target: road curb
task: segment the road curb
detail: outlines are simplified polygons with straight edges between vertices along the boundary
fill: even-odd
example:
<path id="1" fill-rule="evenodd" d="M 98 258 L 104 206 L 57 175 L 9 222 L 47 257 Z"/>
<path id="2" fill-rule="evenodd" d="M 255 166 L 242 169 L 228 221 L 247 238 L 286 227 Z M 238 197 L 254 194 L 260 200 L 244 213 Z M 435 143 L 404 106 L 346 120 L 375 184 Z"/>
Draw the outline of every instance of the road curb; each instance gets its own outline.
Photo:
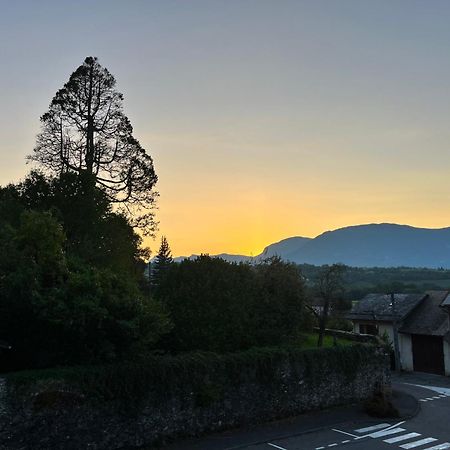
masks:
<path id="1" fill-rule="evenodd" d="M 292 433 L 277 435 L 270 438 L 271 441 L 275 441 L 305 435 L 311 433 L 323 431 L 347 422 L 347 420 L 342 420 L 334 423 L 305 430 L 296 433 Z M 421 411 L 421 406 L 418 400 L 412 395 L 405 392 L 400 389 L 396 389 L 391 392 L 399 394 L 403 397 L 409 398 L 414 404 L 414 409 L 401 413 L 398 418 L 404 420 L 409 420 L 415 417 Z M 224 448 L 223 450 L 237 450 L 251 446 L 261 445 L 268 442 L 267 438 L 261 440 Z M 377 418 L 367 415 L 368 421 L 378 422 L 381 418 Z M 402 409 L 397 407 L 394 401 L 393 404 L 396 408 L 401 410 Z M 388 420 L 392 420 L 397 418 L 385 418 Z"/>
<path id="2" fill-rule="evenodd" d="M 253 441 L 251 436 L 248 436 L 248 440 L 244 440 L 234 445 L 230 442 L 230 446 L 220 446 L 220 450 L 238 450 L 275 441 L 298 437 L 313 433 L 320 432 L 342 425 L 354 420 L 356 417 L 348 416 L 348 412 L 352 410 L 369 425 L 378 423 L 381 418 L 370 416 L 364 411 L 363 403 L 355 403 L 342 408 L 345 408 L 344 416 L 335 420 L 322 425 L 316 426 L 312 423 L 310 428 L 305 428 L 299 431 L 295 430 L 288 431 L 283 429 L 277 434 L 275 430 L 272 434 L 261 436 L 253 436 Z M 421 411 L 421 406 L 418 400 L 412 395 L 403 391 L 402 389 L 394 388 L 391 393 L 396 397 L 391 401 L 399 412 L 399 417 L 382 418 L 387 421 L 404 420 L 408 420 L 416 416 Z M 332 411 L 336 408 L 322 410 L 323 414 Z M 266 423 L 268 424 L 273 423 L 278 421 Z M 296 417 L 300 417 L 304 414 L 302 414 Z"/>
<path id="3" fill-rule="evenodd" d="M 324 431 L 337 426 L 348 422 L 348 420 L 341 420 L 336 422 L 321 426 L 312 428 L 298 432 L 294 433 L 290 433 L 278 435 L 271 437 L 270 441 L 275 441 L 289 438 L 302 436 L 307 434 Z M 234 446 L 223 448 L 223 450 L 237 450 L 248 447 L 253 446 L 265 444 L 269 441 L 268 439 L 263 439 L 252 442 L 248 442 Z M 363 412 L 361 412 L 367 416 L 367 423 L 377 423 L 381 419 L 372 417 Z M 392 418 L 388 418 L 391 420 Z"/>

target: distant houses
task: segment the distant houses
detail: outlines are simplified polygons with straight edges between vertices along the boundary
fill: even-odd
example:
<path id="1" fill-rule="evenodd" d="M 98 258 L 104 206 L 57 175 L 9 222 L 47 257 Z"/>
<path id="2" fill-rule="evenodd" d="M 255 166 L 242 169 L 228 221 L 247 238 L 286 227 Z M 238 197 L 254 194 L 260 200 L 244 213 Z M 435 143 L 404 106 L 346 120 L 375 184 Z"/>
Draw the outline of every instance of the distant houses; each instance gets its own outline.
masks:
<path id="1" fill-rule="evenodd" d="M 354 332 L 362 334 L 369 334 L 382 336 L 386 334 L 390 342 L 394 345 L 394 325 L 397 329 L 400 366 L 401 370 L 426 372 L 450 376 L 450 291 L 428 291 L 423 294 L 396 294 L 392 295 L 380 294 L 370 294 L 354 305 L 347 317 L 353 322 Z"/>

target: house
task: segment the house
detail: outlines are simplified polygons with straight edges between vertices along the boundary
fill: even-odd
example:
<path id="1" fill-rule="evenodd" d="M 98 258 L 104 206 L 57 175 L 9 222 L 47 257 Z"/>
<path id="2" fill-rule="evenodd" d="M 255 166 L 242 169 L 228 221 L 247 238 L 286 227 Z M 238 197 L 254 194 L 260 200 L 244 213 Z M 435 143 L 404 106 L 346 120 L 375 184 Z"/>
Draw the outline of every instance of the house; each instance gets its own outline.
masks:
<path id="1" fill-rule="evenodd" d="M 425 297 L 425 294 L 394 294 L 394 305 L 390 294 L 368 294 L 353 306 L 350 312 L 346 317 L 353 322 L 354 332 L 362 334 L 369 334 L 382 336 L 385 332 L 392 343 L 394 336 L 393 332 L 394 314 L 400 324 Z"/>
<path id="2" fill-rule="evenodd" d="M 450 376 L 450 316 L 446 308 L 446 304 L 450 304 L 449 291 L 429 291 L 426 298 L 410 314 L 399 328 L 400 335 L 411 348 L 404 348 L 404 360 L 405 370 L 410 370 L 435 373 Z"/>
<path id="3" fill-rule="evenodd" d="M 370 294 L 365 297 L 353 307 L 347 318 L 353 322 L 354 332 L 362 334 L 371 334 L 381 336 L 386 333 L 391 343 L 394 343 L 394 320 L 395 318 L 398 334 L 400 365 L 403 370 L 428 372 L 450 376 L 450 298 L 449 291 L 428 291 L 423 294 L 394 294 L 393 296 L 384 294 Z"/>

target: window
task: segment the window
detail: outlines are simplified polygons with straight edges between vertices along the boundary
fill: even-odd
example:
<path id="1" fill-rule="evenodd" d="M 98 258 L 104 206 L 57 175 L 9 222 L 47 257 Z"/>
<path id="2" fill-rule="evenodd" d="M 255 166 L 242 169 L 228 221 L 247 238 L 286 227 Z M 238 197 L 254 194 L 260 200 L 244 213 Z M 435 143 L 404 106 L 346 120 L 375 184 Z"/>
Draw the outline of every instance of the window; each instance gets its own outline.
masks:
<path id="1" fill-rule="evenodd" d="M 360 335 L 361 334 L 378 335 L 378 329 L 377 325 L 373 324 L 359 324 Z"/>

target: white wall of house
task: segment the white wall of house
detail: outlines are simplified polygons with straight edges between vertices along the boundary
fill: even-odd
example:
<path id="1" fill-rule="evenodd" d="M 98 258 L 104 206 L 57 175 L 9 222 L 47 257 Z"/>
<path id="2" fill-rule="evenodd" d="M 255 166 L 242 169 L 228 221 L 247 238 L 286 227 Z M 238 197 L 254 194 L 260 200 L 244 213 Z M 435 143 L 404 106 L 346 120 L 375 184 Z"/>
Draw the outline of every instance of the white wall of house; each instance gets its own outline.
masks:
<path id="1" fill-rule="evenodd" d="M 445 375 L 450 376 L 450 344 L 444 340 L 443 341 L 444 360 L 445 374 Z"/>
<path id="2" fill-rule="evenodd" d="M 413 357 L 411 336 L 407 334 L 403 334 L 399 333 L 399 348 L 401 368 L 406 371 L 413 371 Z M 394 338 L 393 323 L 378 323 L 378 334 L 381 338 L 386 333 L 393 347 Z M 450 376 L 450 345 L 446 343 L 444 345 L 444 353 L 446 356 L 446 368 L 448 368 Z M 356 333 L 360 333 L 359 322 L 353 322 L 353 331 Z"/>
<path id="3" fill-rule="evenodd" d="M 408 371 L 414 371 L 413 359 L 412 342 L 411 335 L 407 334 L 399 334 L 400 357 L 401 361 L 401 366 L 403 370 Z"/>

